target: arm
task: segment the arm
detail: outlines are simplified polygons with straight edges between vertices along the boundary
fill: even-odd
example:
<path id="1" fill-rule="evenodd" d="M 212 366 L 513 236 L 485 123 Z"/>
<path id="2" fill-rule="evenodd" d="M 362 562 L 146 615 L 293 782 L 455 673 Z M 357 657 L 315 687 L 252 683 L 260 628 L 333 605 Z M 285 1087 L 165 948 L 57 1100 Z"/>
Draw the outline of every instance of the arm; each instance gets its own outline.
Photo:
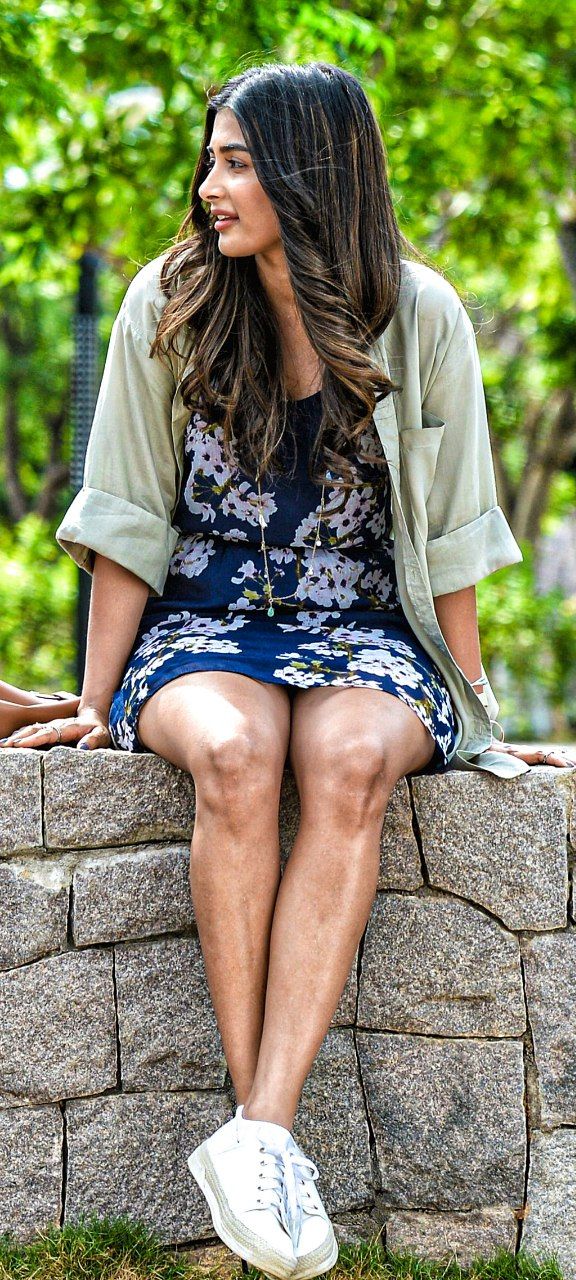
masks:
<path id="1" fill-rule="evenodd" d="M 447 349 L 427 385 L 421 406 L 445 423 L 434 478 L 426 502 L 428 533 L 426 552 L 432 595 L 436 598 L 452 594 L 479 581 L 501 567 L 522 561 L 522 554 L 498 501 L 481 369 L 473 326 L 462 305 L 458 303 L 456 321 Z"/>
<path id="2" fill-rule="evenodd" d="M 128 656 L 131 650 L 149 590 L 147 583 L 114 561 L 98 553 L 94 557 L 93 578 L 88 627 L 86 664 L 82 690 L 76 716 L 58 719 L 59 742 L 87 749 L 110 747 L 109 712 L 114 692 L 120 685 Z M 54 745 L 52 724 L 32 724 L 3 740 L 0 746 L 33 748 Z"/>
<path id="3" fill-rule="evenodd" d="M 480 692 L 481 658 L 480 642 L 478 628 L 475 585 L 473 585 L 434 597 L 434 605 L 439 625 L 447 645 L 455 660 L 474 687 L 478 686 L 476 691 Z"/>
<path id="4" fill-rule="evenodd" d="M 443 636 L 455 660 L 482 699 L 482 681 L 474 678 L 482 672 L 479 635 L 477 621 L 475 585 L 434 597 L 434 607 Z M 563 749 L 548 748 L 547 753 L 536 747 L 509 744 L 503 740 L 493 742 L 490 749 L 513 754 L 528 764 L 546 763 L 558 767 L 576 767 L 576 758 L 573 753 L 564 753 Z"/>
<path id="5" fill-rule="evenodd" d="M 162 305 L 157 286 L 158 264 L 156 260 L 138 272 L 129 286 L 113 326 L 86 454 L 82 489 L 73 500 L 55 534 L 58 543 L 85 571 L 92 572 L 96 553 L 113 560 L 147 583 L 153 594 L 161 596 L 178 534 L 171 521 L 178 494 L 182 437 L 180 418 L 173 419 L 176 401 L 176 366 L 164 364 L 158 356 L 150 358 L 150 347 Z"/>
<path id="6" fill-rule="evenodd" d="M 470 681 L 491 722 L 496 725 L 499 706 L 482 666 L 476 616 L 474 585 L 500 567 L 522 561 L 522 554 L 498 502 L 482 376 L 474 329 L 462 303 L 443 287 L 435 286 L 434 298 L 441 313 L 453 314 L 454 322 L 447 345 L 442 344 L 436 360 L 435 335 L 437 327 L 429 313 L 430 327 L 422 326 L 421 345 L 428 352 L 424 363 L 422 411 L 428 411 L 444 424 L 433 480 L 426 498 L 427 531 L 426 554 L 429 579 L 440 628 L 449 648 L 466 678 Z"/>
<path id="7" fill-rule="evenodd" d="M 113 695 L 120 684 L 149 592 L 147 584 L 131 572 L 103 555 L 95 554 L 87 636 L 86 665 L 78 713 L 87 710 L 95 711 L 107 722 Z"/>

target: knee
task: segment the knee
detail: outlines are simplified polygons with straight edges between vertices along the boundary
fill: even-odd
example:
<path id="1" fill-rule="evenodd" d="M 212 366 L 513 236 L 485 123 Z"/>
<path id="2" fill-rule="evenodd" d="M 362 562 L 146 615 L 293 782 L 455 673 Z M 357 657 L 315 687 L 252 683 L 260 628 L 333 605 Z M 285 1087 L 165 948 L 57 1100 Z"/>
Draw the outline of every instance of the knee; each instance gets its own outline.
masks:
<path id="1" fill-rule="evenodd" d="M 359 822 L 383 817 L 390 794 L 397 779 L 391 751 L 380 738 L 364 734 L 341 741 L 334 741 L 323 746 L 310 763 L 307 784 L 311 800 L 316 806 L 323 805 L 334 815 L 341 814 L 347 822 L 355 820 Z"/>
<path id="2" fill-rule="evenodd" d="M 276 747 L 264 736 L 248 730 L 242 730 L 228 734 L 215 734 L 194 749 L 190 770 L 193 775 L 198 797 L 206 808 L 234 817 L 256 803 L 259 798 L 278 790 L 281 782 L 283 765 Z"/>

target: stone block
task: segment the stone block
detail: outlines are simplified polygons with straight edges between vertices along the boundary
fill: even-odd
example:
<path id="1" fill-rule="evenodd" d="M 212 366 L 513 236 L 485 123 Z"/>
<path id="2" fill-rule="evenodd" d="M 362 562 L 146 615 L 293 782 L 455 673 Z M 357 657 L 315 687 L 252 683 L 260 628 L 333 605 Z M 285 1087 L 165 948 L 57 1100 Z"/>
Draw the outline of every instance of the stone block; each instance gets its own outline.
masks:
<path id="1" fill-rule="evenodd" d="M 420 854 L 413 826 L 413 815 L 409 787 L 405 777 L 395 785 L 390 797 L 382 829 L 380 871 L 377 889 L 414 890 L 423 885 L 423 879 Z"/>
<path id="2" fill-rule="evenodd" d="M 522 948 L 524 959 L 527 1002 L 534 1043 L 541 1124 L 544 1129 L 563 1124 L 576 1124 L 576 1027 L 574 1017 L 574 1008 L 576 1000 L 576 928 L 523 940 Z"/>
<path id="3" fill-rule="evenodd" d="M 569 840 L 574 850 L 576 850 L 576 769 L 571 768 L 568 776 L 567 783 L 569 787 L 570 794 L 569 805 Z"/>
<path id="4" fill-rule="evenodd" d="M 111 1095 L 67 1103 L 68 1174 L 65 1222 L 77 1221 L 82 1213 L 116 1217 L 125 1215 L 133 1221 L 142 1222 L 156 1233 L 164 1243 L 177 1244 L 215 1236 L 207 1202 L 187 1166 L 187 1157 L 197 1145 L 233 1116 L 233 1101 L 227 1094 L 219 1092 L 181 1092 Z"/>
<path id="5" fill-rule="evenodd" d="M 436 895 L 377 894 L 367 929 L 363 954 L 357 1025 L 373 1029 L 448 1036 L 519 1036 L 525 1029 L 525 1010 L 518 940 L 495 921 L 468 903 Z"/>
<path id="6" fill-rule="evenodd" d="M 357 978 L 358 962 L 358 947 L 339 1002 L 331 1021 L 331 1026 L 351 1026 L 355 1023 L 358 986 Z"/>
<path id="7" fill-rule="evenodd" d="M 36 750 L 17 747 L 0 749 L 0 858 L 17 853 L 38 853 L 43 851 L 42 818 L 41 758 Z"/>
<path id="8" fill-rule="evenodd" d="M 192 777 L 155 754 L 125 752 L 107 748 L 87 752 L 67 747 L 55 747 L 46 754 L 44 762 L 45 818 L 46 844 L 48 848 L 90 848 L 139 843 L 153 840 L 190 839 L 193 829 L 195 794 Z"/>
<path id="9" fill-rule="evenodd" d="M 510 1206 L 502 1205 L 461 1213 L 425 1213 L 417 1211 L 394 1211 L 386 1220 L 386 1248 L 395 1253 L 407 1252 L 425 1260 L 443 1262 L 455 1261 L 463 1268 L 470 1268 L 476 1259 L 489 1260 L 501 1249 L 515 1254 L 518 1220 Z"/>
<path id="10" fill-rule="evenodd" d="M 452 770 L 440 775 L 424 775 L 412 781 L 415 806 L 431 886 L 450 891 L 486 908 L 511 930 L 547 930 L 565 926 L 567 918 L 566 906 L 568 885 L 567 844 L 569 788 L 562 772 L 552 767 L 533 771 L 509 781 L 470 771 Z"/>
<path id="11" fill-rule="evenodd" d="M 317 1186 L 328 1213 L 340 1213 L 362 1208 L 373 1203 L 372 1170 L 368 1126 L 354 1042 L 354 1033 L 350 1030 L 330 1029 L 324 1039 L 304 1086 L 292 1130 L 294 1137 L 306 1155 L 318 1165 L 320 1175 Z"/>
<path id="12" fill-rule="evenodd" d="M 453 1040 L 358 1031 L 357 1040 L 361 1072 L 376 1143 L 382 1187 L 382 1205 L 398 1209 L 468 1210 L 503 1203 L 516 1210 L 523 1204 L 526 1128 L 523 1100 L 523 1047 L 521 1042 L 484 1040 Z"/>
<path id="13" fill-rule="evenodd" d="M 555 1254 L 564 1280 L 576 1280 L 576 1217 L 573 1210 L 576 1202 L 576 1130 L 562 1129 L 549 1134 L 536 1131 L 532 1136 L 527 1196 L 527 1209 L 520 1246 L 540 1262 Z"/>
<path id="14" fill-rule="evenodd" d="M 384 1231 L 383 1224 L 379 1222 L 376 1216 L 363 1212 L 341 1214 L 331 1220 L 337 1241 L 339 1245 L 354 1245 L 364 1242 L 379 1242 L 383 1248 Z"/>
<path id="15" fill-rule="evenodd" d="M 291 768 L 285 767 L 282 780 L 279 804 L 279 837 L 281 865 L 284 867 L 291 851 L 297 832 L 300 820 L 300 808 L 299 797 L 295 779 Z"/>
<path id="16" fill-rule="evenodd" d="M 212 1089 L 224 1086 L 227 1067 L 207 985 L 199 940 L 192 937 L 163 939 L 151 942 L 117 944 L 116 949 L 116 977 L 122 1085 L 126 1091 L 184 1089 Z"/>
<path id="17" fill-rule="evenodd" d="M 19 1242 L 28 1243 L 38 1231 L 59 1223 L 61 1210 L 63 1119 L 58 1106 L 0 1109 L 0 1231 L 8 1233 Z"/>
<path id="18" fill-rule="evenodd" d="M 394 788 L 390 797 L 382 828 L 380 869 L 378 887 L 405 890 L 415 889 L 422 885 L 423 879 L 419 851 L 412 824 L 412 812 L 409 789 L 405 779 L 401 779 Z M 291 770 L 285 768 L 282 785 L 279 812 L 281 863 L 284 868 L 293 845 L 300 820 L 299 799 L 295 780 Z"/>
<path id="19" fill-rule="evenodd" d="M 111 952 L 94 950 L 75 953 L 69 952 L 0 974 L 0 1108 L 53 1101 L 67 1097 L 97 1093 L 116 1085 L 115 1014 Z"/>
<path id="20" fill-rule="evenodd" d="M 134 846 L 106 853 L 97 853 L 78 862 L 73 881 L 73 900 L 72 923 L 74 943 L 79 946 L 90 944 L 117 941 L 188 929 L 193 925 L 194 915 L 189 886 L 190 845 L 186 842 L 180 845 L 162 846 L 152 845 Z"/>
<path id="21" fill-rule="evenodd" d="M 31 858 L 15 859 L 0 864 L 0 899 L 2 906 L 0 917 L 0 970 L 31 962 L 47 954 L 64 950 L 67 945 L 67 924 L 69 889 L 72 871 L 66 860 L 51 861 Z"/>

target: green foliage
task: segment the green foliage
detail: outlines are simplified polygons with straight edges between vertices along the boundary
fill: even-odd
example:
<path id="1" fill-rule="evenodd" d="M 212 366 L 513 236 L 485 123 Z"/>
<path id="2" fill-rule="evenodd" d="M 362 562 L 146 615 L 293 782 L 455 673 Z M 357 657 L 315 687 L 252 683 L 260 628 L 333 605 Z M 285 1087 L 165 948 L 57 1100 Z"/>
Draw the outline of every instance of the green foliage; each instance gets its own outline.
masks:
<path id="1" fill-rule="evenodd" d="M 573 386 L 576 373 L 574 301 L 558 238 L 562 226 L 576 219 L 572 177 L 576 120 L 574 92 L 576 0 L 494 0 L 489 5 L 462 0 L 322 0 L 218 1 L 213 6 L 192 0 L 8 0 L 0 12 L 0 182 L 0 315 L 9 314 L 22 342 L 16 357 L 0 344 L 0 378 L 17 409 L 19 450 L 16 467 L 24 500 L 34 505 L 49 463 L 70 457 L 70 423 L 55 436 L 52 424 L 70 399 L 71 330 L 79 257 L 85 247 L 97 247 L 107 268 L 101 275 L 102 347 L 125 286 L 138 266 L 167 246 L 184 214 L 203 123 L 207 89 L 251 64 L 270 59 L 301 62 L 324 57 L 360 77 L 376 109 L 386 142 L 393 199 L 401 228 L 459 286 L 478 333 L 493 433 L 507 484 L 513 492 L 534 446 L 525 426 L 536 407 L 549 422 L 560 389 Z M 27 526 L 0 536 L 8 561 L 0 570 L 0 656 L 4 676 L 25 684 L 62 682 L 71 669 L 73 597 L 76 571 L 60 550 L 38 535 L 36 567 Z M 572 669 L 573 623 L 569 604 L 535 597 L 529 561 L 480 583 L 479 597 L 486 664 L 504 656 L 519 679 L 542 681 L 557 702 Z M 10 487 L 2 457 L 5 413 L 0 413 L 0 520 L 8 518 Z M 559 518 L 570 504 L 561 474 L 552 485 L 547 518 Z"/>
<path id="2" fill-rule="evenodd" d="M 83 1214 L 61 1228 L 53 1225 L 38 1233 L 32 1242 L 20 1245 L 7 1233 L 0 1237 L 0 1280 L 218 1280 L 224 1272 L 218 1256 L 211 1270 L 204 1260 L 201 1265 L 183 1252 L 173 1252 L 161 1243 L 158 1234 L 141 1223 L 126 1216 L 116 1217 Z M 556 1254 L 533 1257 L 522 1248 L 516 1255 L 500 1248 L 491 1259 L 477 1259 L 466 1269 L 453 1258 L 444 1262 L 434 1262 L 419 1258 L 410 1252 L 394 1253 L 383 1247 L 379 1232 L 369 1239 L 340 1246 L 338 1261 L 328 1274 L 329 1280 L 482 1280 L 563 1280 Z M 242 1273 L 240 1258 L 231 1258 L 224 1271 L 231 1280 L 240 1280 Z M 262 1273 L 252 1266 L 247 1267 L 248 1280 L 260 1280 Z"/>
<path id="3" fill-rule="evenodd" d="M 494 681 L 500 708 L 499 721 L 503 724 L 510 718 L 531 736 L 530 710 L 536 686 L 544 691 L 551 707 L 569 707 L 576 684 L 576 597 L 564 598 L 559 589 L 537 595 L 535 583 L 534 552 L 529 543 L 522 543 L 523 562 L 495 572 L 477 585 L 479 627 L 484 666 L 488 672 L 500 670 L 503 663 L 511 676 L 511 691 L 507 693 L 499 688 L 497 676 Z M 518 712 L 524 708 L 524 719 Z"/>
<path id="4" fill-rule="evenodd" d="M 2 679 L 21 686 L 47 692 L 62 688 L 74 690 L 76 679 L 74 666 L 75 656 L 74 627 L 77 568 L 56 543 L 52 527 L 34 515 L 29 515 L 12 530 L 0 527 L 0 669 Z"/>

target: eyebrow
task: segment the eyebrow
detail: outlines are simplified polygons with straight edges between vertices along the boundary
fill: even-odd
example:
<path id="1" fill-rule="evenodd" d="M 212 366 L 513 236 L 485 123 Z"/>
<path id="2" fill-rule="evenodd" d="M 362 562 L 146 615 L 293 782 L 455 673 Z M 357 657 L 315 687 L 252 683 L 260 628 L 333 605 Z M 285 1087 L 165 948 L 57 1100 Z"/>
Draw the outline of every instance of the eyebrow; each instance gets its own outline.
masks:
<path id="1" fill-rule="evenodd" d="M 239 150 L 244 151 L 250 154 L 249 149 L 246 145 L 238 142 L 231 142 L 220 146 L 220 152 L 228 152 L 234 150 Z M 209 144 L 206 149 L 208 152 L 214 154 L 213 149 Z"/>

